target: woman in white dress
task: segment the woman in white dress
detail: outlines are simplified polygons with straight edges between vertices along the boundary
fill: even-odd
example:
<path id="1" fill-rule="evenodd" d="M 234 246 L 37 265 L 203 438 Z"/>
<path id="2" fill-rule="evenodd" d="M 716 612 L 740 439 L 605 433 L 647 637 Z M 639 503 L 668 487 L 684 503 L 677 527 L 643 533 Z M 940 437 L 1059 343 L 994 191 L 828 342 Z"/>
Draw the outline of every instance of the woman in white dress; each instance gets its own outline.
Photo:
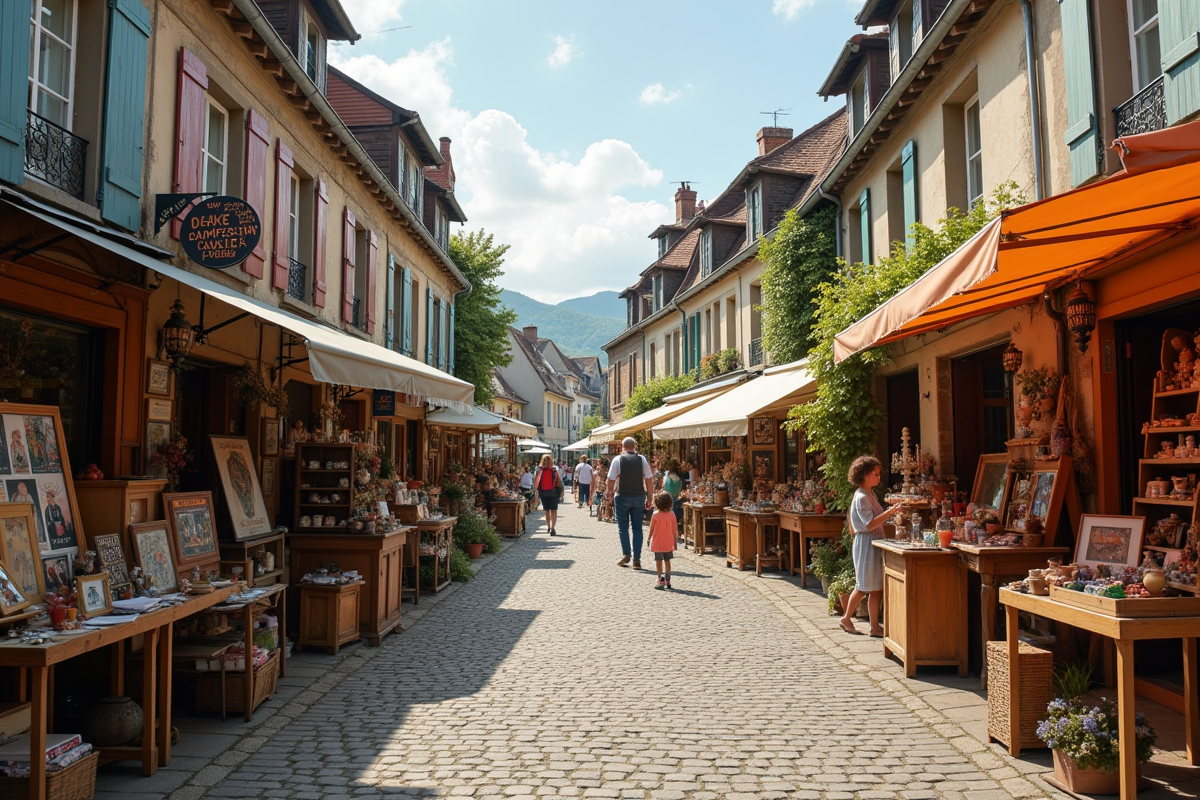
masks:
<path id="1" fill-rule="evenodd" d="M 883 630 L 879 623 L 879 614 L 883 585 L 882 551 L 872 545 L 873 541 L 883 538 L 883 524 L 903 507 L 895 504 L 885 510 L 873 490 L 881 481 L 881 462 L 873 456 L 860 456 L 850 466 L 848 480 L 857 487 L 849 511 L 849 522 L 853 535 L 852 555 L 856 576 L 856 585 L 846 604 L 839 626 L 848 633 L 861 635 L 853 621 L 853 611 L 857 609 L 863 597 L 867 596 L 870 622 L 870 636 L 883 637 Z"/>

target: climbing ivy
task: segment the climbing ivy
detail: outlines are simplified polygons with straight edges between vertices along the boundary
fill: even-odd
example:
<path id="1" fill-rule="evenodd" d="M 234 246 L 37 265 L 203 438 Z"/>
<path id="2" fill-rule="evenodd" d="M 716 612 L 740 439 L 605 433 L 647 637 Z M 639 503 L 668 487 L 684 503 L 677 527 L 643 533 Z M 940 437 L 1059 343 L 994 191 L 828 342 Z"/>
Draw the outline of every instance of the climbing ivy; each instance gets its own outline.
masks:
<path id="1" fill-rule="evenodd" d="M 825 205 L 801 218 L 794 209 L 789 211 L 772 238 L 761 240 L 759 256 L 766 264 L 762 276 L 762 327 L 763 347 L 772 357 L 772 363 L 787 363 L 803 358 L 816 342 L 812 336 L 816 312 L 814 298 L 821 284 L 826 281 L 837 266 L 835 234 L 835 208 Z"/>

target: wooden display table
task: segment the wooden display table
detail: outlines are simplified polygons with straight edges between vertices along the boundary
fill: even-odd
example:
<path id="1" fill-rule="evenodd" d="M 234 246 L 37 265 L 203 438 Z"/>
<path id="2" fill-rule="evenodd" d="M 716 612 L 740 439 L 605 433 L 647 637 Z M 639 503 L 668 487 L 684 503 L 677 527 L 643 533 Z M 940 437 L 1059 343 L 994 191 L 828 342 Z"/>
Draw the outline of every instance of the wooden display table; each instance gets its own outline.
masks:
<path id="1" fill-rule="evenodd" d="M 761 575 L 763 566 L 772 566 L 782 569 L 784 560 L 781 550 L 782 546 L 779 516 L 775 513 L 752 512 L 727 506 L 724 510 L 726 522 L 727 550 L 726 566 L 736 566 L 742 571 L 747 564 L 754 563 L 756 575 Z M 770 555 L 770 546 L 773 541 L 776 554 Z"/>
<path id="2" fill-rule="evenodd" d="M 407 527 L 390 533 L 380 534 L 341 534 L 294 532 L 289 535 L 291 583 L 298 586 L 302 575 L 316 571 L 323 563 L 336 563 L 342 571 L 356 570 L 363 578 L 364 584 L 360 593 L 359 623 L 360 633 L 376 647 L 383 637 L 399 625 L 401 616 L 401 573 L 404 545 L 411 533 L 415 534 L 415 528 Z"/>
<path id="3" fill-rule="evenodd" d="M 329 647 L 335 655 L 341 646 L 360 639 L 359 624 L 359 611 L 361 588 L 365 583 L 360 580 L 348 584 L 330 585 L 302 584 L 300 588 L 300 631 L 297 647 Z"/>
<path id="4" fill-rule="evenodd" d="M 917 666 L 949 665 L 958 667 L 959 677 L 966 676 L 968 668 L 966 569 L 955 551 L 949 549 L 904 547 L 891 540 L 881 539 L 873 542 L 873 546 L 882 550 L 884 575 L 883 604 L 886 608 L 883 643 L 885 656 L 894 654 L 903 664 L 906 677 L 915 676 Z"/>
<path id="5" fill-rule="evenodd" d="M 1019 685 L 1018 631 L 1019 611 L 1024 611 L 1113 639 L 1116 645 L 1119 718 L 1119 739 L 1133 743 L 1135 734 L 1134 642 L 1140 640 L 1182 638 L 1186 748 L 1189 765 L 1200 765 L 1200 714 L 1198 710 L 1198 669 L 1196 640 L 1200 635 L 1200 616 L 1185 616 L 1130 618 L 1116 617 L 1049 598 L 1013 592 L 1001 588 L 998 599 L 1005 607 L 1009 665 L 1010 726 L 1015 726 L 1019 717 Z M 1137 797 L 1137 774 L 1136 747 L 1120 749 L 1121 799 L 1130 800 Z M 1015 757 L 1020 755 L 1019 744 L 1015 738 L 1008 751 Z"/>
<path id="6" fill-rule="evenodd" d="M 806 588 L 810 541 L 819 539 L 826 540 L 835 540 L 839 539 L 845 526 L 845 514 L 821 514 L 778 511 L 780 530 L 786 532 L 789 574 L 794 575 L 797 562 L 799 562 L 802 580 L 801 586 Z"/>
<path id="7" fill-rule="evenodd" d="M 522 499 L 493 499 L 490 504 L 495 517 L 495 523 L 498 533 L 502 536 L 512 538 L 519 538 L 526 530 L 525 518 L 526 514 L 526 501 Z"/>
<path id="8" fill-rule="evenodd" d="M 262 594 L 252 600 L 245 602 L 231 601 L 223 604 L 213 605 L 211 612 L 241 612 L 243 617 L 244 649 L 248 666 L 252 663 L 254 622 L 261 613 L 270 608 L 277 607 L 279 611 L 280 638 L 279 648 L 283 656 L 280 662 L 280 675 L 286 676 L 286 645 L 285 636 L 287 620 L 286 583 L 280 583 L 260 588 L 264 590 Z M 244 684 L 244 715 L 247 722 L 251 721 L 255 705 L 250 699 L 256 697 L 255 688 L 257 677 L 255 668 L 247 668 L 242 677 Z"/>
<path id="9" fill-rule="evenodd" d="M 708 538 L 728 538 L 728 530 L 723 533 L 709 532 L 706 527 L 709 520 L 719 519 L 723 525 L 725 518 L 724 507 L 716 504 L 698 503 L 684 503 L 685 527 L 685 541 L 690 541 L 695 552 L 700 555 L 706 554 L 709 550 Z M 691 520 L 690 535 L 688 522 L 689 516 Z"/>
<path id="10" fill-rule="evenodd" d="M 432 590 L 435 594 L 451 583 L 450 570 L 450 559 L 453 548 L 453 529 L 458 517 L 451 516 L 435 520 L 423 520 L 416 523 L 417 533 L 415 537 L 419 542 L 418 552 L 422 555 L 430 555 L 424 550 L 433 547 L 434 578 Z M 420 570 L 418 565 L 418 584 Z"/>

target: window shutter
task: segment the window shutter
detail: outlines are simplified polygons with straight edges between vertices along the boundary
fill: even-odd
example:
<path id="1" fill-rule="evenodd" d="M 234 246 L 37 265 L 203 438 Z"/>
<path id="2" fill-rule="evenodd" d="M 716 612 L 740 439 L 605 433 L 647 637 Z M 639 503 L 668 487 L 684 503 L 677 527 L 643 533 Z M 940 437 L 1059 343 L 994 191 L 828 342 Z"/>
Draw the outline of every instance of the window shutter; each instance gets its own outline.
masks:
<path id="1" fill-rule="evenodd" d="M 426 365 L 432 365 L 433 361 L 433 353 L 432 349 L 433 341 L 433 304 L 434 300 L 432 288 L 427 286 L 426 295 L 425 358 Z"/>
<path id="2" fill-rule="evenodd" d="M 385 317 L 384 338 L 385 348 L 395 349 L 395 260 L 393 254 L 389 252 L 387 256 L 387 267 L 385 297 Z"/>
<path id="3" fill-rule="evenodd" d="M 448 350 L 449 354 L 448 367 L 449 373 L 453 375 L 455 371 L 455 353 L 454 349 L 455 343 L 455 304 L 451 303 L 449 306 L 448 335 Z"/>
<path id="4" fill-rule="evenodd" d="M 272 284 L 276 288 L 286 291 L 288 287 L 290 269 L 289 250 L 291 195 L 291 181 L 294 164 L 293 154 L 281 139 L 277 139 L 276 160 L 275 214 L 274 227 Z"/>
<path id="5" fill-rule="evenodd" d="M 151 30 L 149 10 L 138 0 L 110 0 L 111 6 L 107 71 L 106 78 L 100 201 L 102 218 L 130 231 L 136 231 L 140 228 L 145 122 L 147 58 L 147 41 Z"/>
<path id="6" fill-rule="evenodd" d="M 700 313 L 696 312 L 693 316 L 693 346 L 694 352 L 693 357 L 694 367 L 699 367 L 701 362 L 701 343 L 700 339 L 701 323 Z"/>
<path id="7" fill-rule="evenodd" d="M 1162 68 L 1164 75 L 1164 92 L 1168 125 L 1172 125 L 1200 109 L 1200 5 L 1193 0 L 1159 0 L 1159 30 Z"/>
<path id="8" fill-rule="evenodd" d="M 1060 0 L 1060 9 L 1065 70 L 1068 119 L 1064 139 L 1070 150 L 1070 158 L 1072 186 L 1077 186 L 1098 174 L 1098 134 L 1095 112 L 1093 62 L 1090 29 L 1090 0 Z"/>
<path id="9" fill-rule="evenodd" d="M 343 321 L 354 323 L 353 310 L 355 271 L 355 217 L 349 207 L 345 207 L 343 221 L 343 256 L 342 293 L 343 297 L 342 314 Z"/>
<path id="10" fill-rule="evenodd" d="M 15 184 L 23 184 L 24 166 L 24 149 L 26 133 L 29 92 L 31 0 L 6 0 L 0 4 L 0 179 Z"/>
<path id="11" fill-rule="evenodd" d="M 367 241 L 368 245 L 366 297 L 361 301 L 366 310 L 366 330 L 369 335 L 374 333 L 376 319 L 375 315 L 377 280 L 377 267 L 379 243 L 379 239 L 374 230 L 367 231 Z"/>
<path id="12" fill-rule="evenodd" d="M 413 299 L 412 276 L 411 268 L 406 266 L 403 270 L 401 313 L 403 322 L 401 344 L 402 350 L 405 355 L 412 356 L 413 352 L 412 336 L 414 320 L 411 311 Z"/>
<path id="13" fill-rule="evenodd" d="M 266 192 L 269 157 L 269 126 L 265 117 L 253 109 L 248 109 L 246 123 L 247 128 L 244 185 L 244 199 L 259 213 L 260 225 L 267 219 Z M 262 236 L 252 252 L 242 264 L 243 271 L 252 277 L 263 278 L 266 255 Z"/>
<path id="14" fill-rule="evenodd" d="M 173 191 L 177 193 L 201 192 L 202 168 L 202 149 L 205 133 L 206 91 L 208 87 L 206 68 L 203 62 L 186 48 L 181 48 L 177 103 L 177 133 L 174 184 Z M 172 221 L 171 236 L 178 239 L 184 211 Z"/>
<path id="15" fill-rule="evenodd" d="M 915 141 L 911 140 L 906 145 L 902 154 L 902 186 L 904 225 L 906 241 L 906 247 L 911 248 L 914 242 L 914 238 L 911 228 L 919 219 L 916 146 Z"/>
<path id="16" fill-rule="evenodd" d="M 444 369 L 446 365 L 446 346 L 447 342 L 442 327 L 445 323 L 446 316 L 445 305 L 441 298 L 435 299 L 435 306 L 437 310 L 436 318 L 438 327 L 437 338 L 436 365 L 438 369 Z"/>
<path id="17" fill-rule="evenodd" d="M 890 81 L 894 83 L 899 75 L 902 65 L 900 62 L 900 43 L 899 18 L 893 18 L 889 24 L 888 36 L 889 70 Z"/>
<path id="18" fill-rule="evenodd" d="M 325 308 L 327 290 L 326 277 L 326 260 L 328 209 L 329 198 L 326 183 L 319 179 L 315 183 L 314 243 L 313 260 L 313 306 L 320 308 Z"/>
<path id="19" fill-rule="evenodd" d="M 690 359 L 688 325 L 684 324 L 681 328 L 681 330 L 682 369 L 685 373 L 691 370 Z"/>
<path id="20" fill-rule="evenodd" d="M 870 189 L 865 187 L 859 198 L 860 214 L 860 228 L 861 260 L 863 264 L 873 264 L 873 253 L 871 243 L 871 232 L 872 226 L 870 206 Z"/>

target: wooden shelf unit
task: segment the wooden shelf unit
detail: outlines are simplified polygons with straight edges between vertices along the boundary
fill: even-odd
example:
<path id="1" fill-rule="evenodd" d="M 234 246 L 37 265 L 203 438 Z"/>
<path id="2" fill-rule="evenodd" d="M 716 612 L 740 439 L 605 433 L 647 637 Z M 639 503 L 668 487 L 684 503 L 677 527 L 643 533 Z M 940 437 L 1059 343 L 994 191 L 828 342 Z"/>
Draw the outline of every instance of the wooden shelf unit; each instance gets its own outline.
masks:
<path id="1" fill-rule="evenodd" d="M 299 526 L 300 518 L 307 516 L 334 517 L 336 522 L 342 522 L 349 519 L 353 510 L 353 491 L 355 464 L 355 444 L 307 442 L 297 445 L 294 514 L 297 530 L 320 532 L 345 532 L 345 524 Z M 339 498 L 339 502 L 311 502 L 317 497 L 333 499 L 334 495 Z M 326 464 L 346 463 L 346 468 L 326 468 Z M 310 462 L 320 463 L 320 468 L 309 467 Z"/>
<path id="2" fill-rule="evenodd" d="M 281 582 L 286 583 L 285 570 L 285 537 L 283 533 L 274 533 L 257 539 L 238 542 L 219 542 L 222 575 L 230 574 L 230 568 L 240 566 L 244 568 L 244 579 L 252 586 L 266 586 Z M 260 575 L 255 574 L 255 557 L 261 559 L 267 551 L 274 555 L 274 569 L 266 571 Z"/>

